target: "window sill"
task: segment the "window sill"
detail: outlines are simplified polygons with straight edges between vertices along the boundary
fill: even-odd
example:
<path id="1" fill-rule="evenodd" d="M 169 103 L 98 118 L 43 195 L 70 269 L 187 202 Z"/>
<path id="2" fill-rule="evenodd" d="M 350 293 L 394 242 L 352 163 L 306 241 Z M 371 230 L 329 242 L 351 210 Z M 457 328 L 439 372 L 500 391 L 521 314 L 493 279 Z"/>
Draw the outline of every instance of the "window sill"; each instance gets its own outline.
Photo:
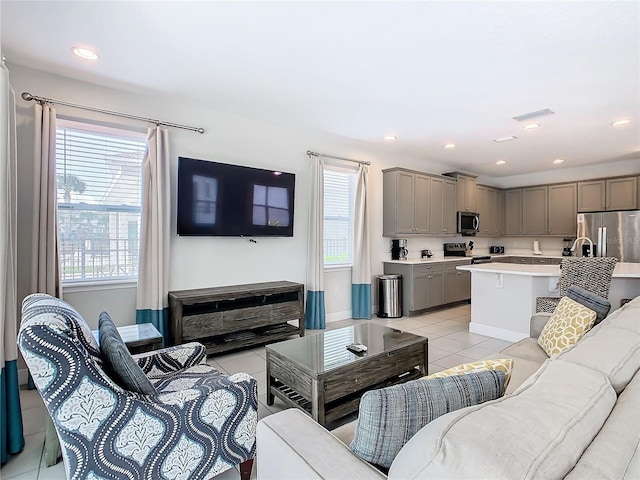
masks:
<path id="1" fill-rule="evenodd" d="M 91 291 L 136 288 L 137 286 L 137 278 L 131 279 L 103 280 L 93 280 L 81 282 L 71 282 L 62 284 L 62 293 L 71 293 Z"/>
<path id="2" fill-rule="evenodd" d="M 351 271 L 352 270 L 352 266 L 351 264 L 345 265 L 347 264 L 343 265 L 325 265 L 324 267 L 324 271 L 327 272 L 347 271 Z"/>

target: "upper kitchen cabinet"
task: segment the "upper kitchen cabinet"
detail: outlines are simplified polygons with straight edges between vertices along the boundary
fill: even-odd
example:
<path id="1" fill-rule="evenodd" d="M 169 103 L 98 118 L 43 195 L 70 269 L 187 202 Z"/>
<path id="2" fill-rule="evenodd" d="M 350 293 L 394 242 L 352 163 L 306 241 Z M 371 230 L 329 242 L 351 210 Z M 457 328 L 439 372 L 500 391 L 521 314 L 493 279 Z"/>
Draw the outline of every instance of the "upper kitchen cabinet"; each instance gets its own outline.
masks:
<path id="1" fill-rule="evenodd" d="M 429 234 L 429 211 L 430 177 L 417 172 L 398 168 L 383 170 L 383 236 L 391 236 L 413 234 Z"/>
<path id="2" fill-rule="evenodd" d="M 548 233 L 548 186 L 537 186 L 535 187 L 522 188 L 522 233 L 525 235 L 542 235 Z"/>
<path id="3" fill-rule="evenodd" d="M 612 211 L 617 210 L 629 210 L 638 208 L 639 203 L 638 196 L 638 177 L 622 177 L 578 182 L 578 212 Z"/>
<path id="4" fill-rule="evenodd" d="M 548 235 L 555 235 L 572 236 L 576 234 L 577 196 L 577 183 L 569 183 L 567 184 L 556 184 L 548 186 Z"/>
<path id="5" fill-rule="evenodd" d="M 430 186 L 429 219 L 429 231 L 431 234 L 452 235 L 456 235 L 456 181 L 447 178 L 431 176 Z"/>
<path id="6" fill-rule="evenodd" d="M 502 231 L 502 192 L 494 188 L 482 185 L 477 185 L 476 193 L 476 201 L 477 211 L 480 215 L 480 226 L 479 235 L 500 235 Z"/>
<path id="7" fill-rule="evenodd" d="M 504 192 L 504 233 L 507 235 L 518 235 L 523 233 L 522 218 L 522 189 L 511 189 Z"/>
<path id="8" fill-rule="evenodd" d="M 476 185 L 476 178 L 475 176 L 459 172 L 451 172 L 443 174 L 457 179 L 457 211 L 477 212 Z"/>

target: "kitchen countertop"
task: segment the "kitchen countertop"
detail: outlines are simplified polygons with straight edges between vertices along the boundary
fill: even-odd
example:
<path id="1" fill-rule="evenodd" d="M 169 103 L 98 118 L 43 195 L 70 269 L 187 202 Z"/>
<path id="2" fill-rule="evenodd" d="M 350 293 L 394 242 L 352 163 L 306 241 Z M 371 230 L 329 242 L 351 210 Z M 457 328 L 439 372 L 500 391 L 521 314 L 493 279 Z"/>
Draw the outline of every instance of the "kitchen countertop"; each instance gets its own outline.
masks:
<path id="1" fill-rule="evenodd" d="M 494 273 L 516 275 L 546 277 L 560 277 L 560 267 L 557 265 L 529 265 L 502 263 L 486 263 L 488 264 L 464 265 L 456 267 L 459 270 L 467 270 L 473 272 Z M 620 262 L 616 264 L 613 276 L 615 278 L 640 278 L 640 263 Z"/>
<path id="2" fill-rule="evenodd" d="M 494 259 L 509 257 L 519 257 L 542 258 L 565 258 L 560 255 L 554 255 L 510 254 L 500 254 L 478 253 L 471 256 L 451 256 L 445 257 L 441 256 L 422 259 L 415 258 L 404 260 L 384 260 L 383 263 L 417 265 L 432 262 L 445 262 L 465 260 L 471 260 L 473 256 L 489 256 Z"/>

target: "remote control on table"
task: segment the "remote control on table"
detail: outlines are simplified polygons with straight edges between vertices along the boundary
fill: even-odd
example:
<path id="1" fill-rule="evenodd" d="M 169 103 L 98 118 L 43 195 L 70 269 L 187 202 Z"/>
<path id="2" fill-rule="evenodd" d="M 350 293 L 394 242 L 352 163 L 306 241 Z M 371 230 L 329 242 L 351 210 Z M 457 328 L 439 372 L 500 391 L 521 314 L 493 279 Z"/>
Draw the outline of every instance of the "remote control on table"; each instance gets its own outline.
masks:
<path id="1" fill-rule="evenodd" d="M 354 344 L 350 344 L 346 346 L 346 348 L 354 353 L 359 354 L 365 353 L 367 350 L 367 346 L 363 344 L 355 343 Z"/>

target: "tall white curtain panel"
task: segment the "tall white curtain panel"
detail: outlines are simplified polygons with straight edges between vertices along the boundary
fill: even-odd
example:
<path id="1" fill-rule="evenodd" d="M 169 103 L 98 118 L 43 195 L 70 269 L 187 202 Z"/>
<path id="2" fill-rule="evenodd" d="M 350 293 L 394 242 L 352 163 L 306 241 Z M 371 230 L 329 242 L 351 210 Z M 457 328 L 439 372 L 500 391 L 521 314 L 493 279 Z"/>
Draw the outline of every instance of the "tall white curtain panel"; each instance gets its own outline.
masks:
<path id="1" fill-rule="evenodd" d="M 148 144 L 147 151 L 143 164 L 143 190 L 140 249 L 137 294 L 137 302 L 136 323 L 152 323 L 162 335 L 166 346 L 170 344 L 168 300 L 169 272 L 170 210 L 170 194 L 169 139 L 167 127 L 155 126 L 149 127 L 147 138 Z"/>
<path id="2" fill-rule="evenodd" d="M 352 278 L 352 318 L 357 319 L 371 319 L 371 282 L 370 259 L 369 212 L 368 197 L 368 165 L 360 164 L 357 172 L 356 183 L 354 213 L 354 232 Z"/>
<path id="3" fill-rule="evenodd" d="M 312 157 L 312 193 L 310 217 L 307 280 L 307 295 L 305 313 L 305 328 L 310 329 L 325 329 L 326 323 L 324 285 L 324 169 L 324 163 L 322 159 Z"/>
<path id="4" fill-rule="evenodd" d="M 17 248 L 17 170 L 15 112 L 15 95 L 9 84 L 9 73 L 3 63 L 0 67 L 0 291 L 0 450 L 1 464 L 5 463 L 10 455 L 18 453 L 23 450 L 25 443 L 23 433 L 17 363 L 17 266 L 16 262 Z"/>
<path id="5" fill-rule="evenodd" d="M 56 174 L 56 112 L 50 105 L 37 103 L 34 105 L 35 113 L 34 126 L 35 130 L 34 149 L 35 160 L 34 171 L 34 207 L 31 288 L 32 293 L 45 293 L 62 298 L 58 252 L 57 211 Z"/>

